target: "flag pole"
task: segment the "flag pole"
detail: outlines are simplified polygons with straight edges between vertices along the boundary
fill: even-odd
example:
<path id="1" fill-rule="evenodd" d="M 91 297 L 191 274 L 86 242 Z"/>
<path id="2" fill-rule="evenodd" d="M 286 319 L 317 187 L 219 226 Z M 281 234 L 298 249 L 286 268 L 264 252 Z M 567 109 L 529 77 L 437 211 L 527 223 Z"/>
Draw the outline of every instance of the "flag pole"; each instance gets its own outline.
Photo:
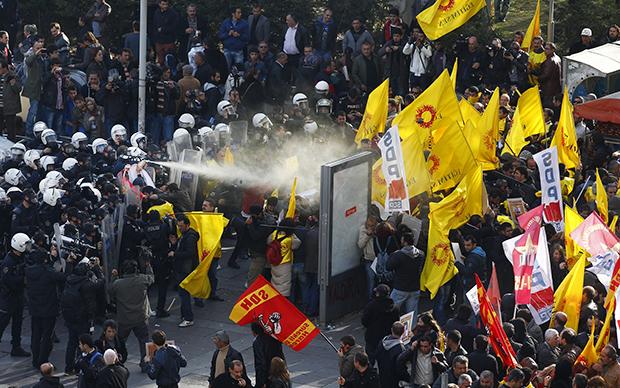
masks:
<path id="1" fill-rule="evenodd" d="M 588 176 L 579 194 L 575 200 L 574 203 L 576 204 L 587 187 L 588 183 L 591 178 L 591 176 Z"/>
<path id="2" fill-rule="evenodd" d="M 334 351 L 338 352 L 339 350 L 331 341 L 323 332 L 319 330 L 320 335 L 324 338 L 329 345 L 334 349 Z"/>

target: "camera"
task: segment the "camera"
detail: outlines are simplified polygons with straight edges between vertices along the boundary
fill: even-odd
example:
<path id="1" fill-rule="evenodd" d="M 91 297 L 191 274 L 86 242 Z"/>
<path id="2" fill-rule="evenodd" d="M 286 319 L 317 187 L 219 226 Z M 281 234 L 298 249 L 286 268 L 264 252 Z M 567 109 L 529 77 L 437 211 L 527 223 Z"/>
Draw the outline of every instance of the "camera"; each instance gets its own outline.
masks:
<path id="1" fill-rule="evenodd" d="M 88 250 L 96 251 L 97 248 L 87 243 L 82 240 L 69 237 L 63 235 L 61 236 L 62 242 L 62 249 L 76 254 L 79 256 L 85 256 Z"/>

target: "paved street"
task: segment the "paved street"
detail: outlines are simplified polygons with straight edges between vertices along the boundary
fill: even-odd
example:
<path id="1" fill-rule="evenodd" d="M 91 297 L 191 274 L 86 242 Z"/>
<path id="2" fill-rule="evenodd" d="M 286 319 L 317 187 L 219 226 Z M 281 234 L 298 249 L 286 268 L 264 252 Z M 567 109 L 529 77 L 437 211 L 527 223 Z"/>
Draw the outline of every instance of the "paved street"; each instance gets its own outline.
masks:
<path id="1" fill-rule="evenodd" d="M 214 348 L 210 338 L 216 331 L 224 329 L 229 333 L 232 346 L 241 352 L 248 367 L 248 373 L 253 380 L 254 374 L 252 348 L 252 338 L 249 327 L 241 327 L 234 324 L 227 318 L 233 303 L 242 292 L 248 265 L 247 261 L 240 260 L 241 270 L 230 269 L 223 264 L 219 274 L 219 293 L 226 302 L 206 302 L 204 308 L 194 308 L 195 324 L 192 328 L 179 329 L 177 325 L 180 320 L 179 303 L 175 303 L 171 311 L 171 317 L 163 319 L 150 319 L 150 329 L 162 328 L 170 339 L 174 339 L 188 360 L 188 366 L 181 371 L 182 379 L 180 387 L 203 387 L 208 385 L 207 380 L 212 355 Z M 294 387 L 312 387 L 337 386 L 335 382 L 338 375 L 338 364 L 336 352 L 318 335 L 313 342 L 301 352 L 295 352 L 285 347 L 285 354 L 292 377 Z M 0 344 L 0 387 L 30 387 L 39 380 L 39 373 L 31 367 L 31 358 L 14 358 L 10 356 L 10 327 L 5 331 Z M 152 387 L 156 385 L 144 374 L 140 374 L 138 342 L 132 335 L 127 344 L 129 355 L 126 365 L 130 372 L 129 387 Z M 358 316 L 349 316 L 336 323 L 336 329 L 324 332 L 337 344 L 341 335 L 353 333 L 359 340 L 364 340 Z M 61 318 L 56 325 L 56 331 L 61 342 L 55 346 L 51 356 L 51 360 L 60 374 L 64 369 L 64 350 L 66 345 L 67 333 Z M 26 311 L 23 327 L 22 343 L 25 349 L 29 351 L 30 341 L 30 321 Z M 65 387 L 77 387 L 77 377 L 62 377 Z M 155 290 L 151 291 L 151 304 L 155 306 Z M 223 262 L 225 263 L 230 250 L 225 250 Z M 100 336 L 101 328 L 97 326 L 95 336 Z M 176 292 L 170 292 L 168 298 L 176 297 Z"/>

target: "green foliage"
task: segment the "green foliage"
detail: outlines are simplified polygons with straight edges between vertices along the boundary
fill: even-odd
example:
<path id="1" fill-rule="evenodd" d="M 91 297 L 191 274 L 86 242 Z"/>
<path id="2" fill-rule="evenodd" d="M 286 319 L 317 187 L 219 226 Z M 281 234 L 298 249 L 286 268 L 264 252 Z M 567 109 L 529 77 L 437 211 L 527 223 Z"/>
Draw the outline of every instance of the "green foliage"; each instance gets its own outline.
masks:
<path id="1" fill-rule="evenodd" d="M 562 47 L 564 48 L 563 52 L 567 51 L 571 44 L 578 41 L 582 28 L 588 27 L 592 29 L 594 39 L 600 43 L 604 42 L 607 32 L 608 26 L 619 23 L 620 5 L 616 2 L 609 0 L 566 0 L 556 4 L 556 25 L 555 30 L 556 42 L 560 42 Z"/>

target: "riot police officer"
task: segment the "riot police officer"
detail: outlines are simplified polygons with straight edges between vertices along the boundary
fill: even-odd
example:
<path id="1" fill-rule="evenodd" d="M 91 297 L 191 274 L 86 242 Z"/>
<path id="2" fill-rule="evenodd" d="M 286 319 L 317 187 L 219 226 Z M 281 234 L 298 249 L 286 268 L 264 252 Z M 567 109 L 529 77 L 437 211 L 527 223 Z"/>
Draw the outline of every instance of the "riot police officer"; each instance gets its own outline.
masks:
<path id="1" fill-rule="evenodd" d="M 22 203 L 15 207 L 12 214 L 11 233 L 24 233 L 32 235 L 38 227 L 39 223 L 39 218 L 38 209 L 39 209 L 37 197 L 33 189 L 27 189 L 23 191 L 23 198 Z"/>
<path id="2" fill-rule="evenodd" d="M 119 258 L 118 268 L 122 268 L 122 261 L 129 259 L 134 259 L 138 257 L 140 246 L 145 239 L 145 235 L 140 218 L 140 208 L 136 205 L 127 205 L 125 221 L 122 233 L 121 248 Z"/>
<path id="3" fill-rule="evenodd" d="M 11 320 L 12 348 L 11 355 L 17 357 L 30 357 L 30 353 L 24 350 L 21 346 L 21 334 L 24 305 L 25 279 L 25 256 L 31 245 L 31 240 L 29 236 L 23 233 L 16 233 L 11 240 L 11 249 L 6 255 L 0 265 L 0 338 Z"/>

